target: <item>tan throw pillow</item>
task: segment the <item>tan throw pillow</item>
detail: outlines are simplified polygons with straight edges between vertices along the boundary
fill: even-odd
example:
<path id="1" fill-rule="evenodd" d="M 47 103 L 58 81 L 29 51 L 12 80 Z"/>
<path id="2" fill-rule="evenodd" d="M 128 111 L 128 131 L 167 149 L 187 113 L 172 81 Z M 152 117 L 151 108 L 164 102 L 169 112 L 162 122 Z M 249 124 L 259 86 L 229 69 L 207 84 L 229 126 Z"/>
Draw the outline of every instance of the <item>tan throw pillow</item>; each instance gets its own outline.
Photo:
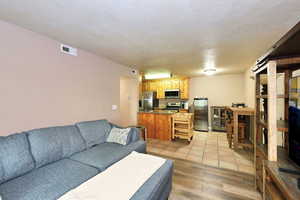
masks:
<path id="1" fill-rule="evenodd" d="M 131 128 L 128 128 L 122 129 L 114 127 L 115 128 L 112 128 L 109 135 L 107 139 L 107 142 L 111 142 L 118 143 L 124 145 L 128 144 L 127 143 L 128 137 L 128 133 L 129 133 Z"/>

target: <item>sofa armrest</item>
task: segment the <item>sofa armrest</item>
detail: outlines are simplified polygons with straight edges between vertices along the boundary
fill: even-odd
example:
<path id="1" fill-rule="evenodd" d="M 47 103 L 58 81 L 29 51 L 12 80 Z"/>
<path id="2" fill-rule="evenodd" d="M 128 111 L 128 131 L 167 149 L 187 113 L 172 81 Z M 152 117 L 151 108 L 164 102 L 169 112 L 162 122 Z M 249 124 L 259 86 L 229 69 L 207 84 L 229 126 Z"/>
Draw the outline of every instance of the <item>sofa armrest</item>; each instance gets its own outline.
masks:
<path id="1" fill-rule="evenodd" d="M 141 139 L 140 134 L 140 130 L 137 128 L 131 127 L 131 129 L 129 133 L 129 138 L 130 136 L 128 143 L 129 144 L 139 141 Z"/>
<path id="2" fill-rule="evenodd" d="M 133 151 L 135 151 L 141 153 L 146 153 L 146 142 L 142 140 L 137 140 L 139 141 L 133 142 L 123 147 L 125 148 L 132 152 Z"/>

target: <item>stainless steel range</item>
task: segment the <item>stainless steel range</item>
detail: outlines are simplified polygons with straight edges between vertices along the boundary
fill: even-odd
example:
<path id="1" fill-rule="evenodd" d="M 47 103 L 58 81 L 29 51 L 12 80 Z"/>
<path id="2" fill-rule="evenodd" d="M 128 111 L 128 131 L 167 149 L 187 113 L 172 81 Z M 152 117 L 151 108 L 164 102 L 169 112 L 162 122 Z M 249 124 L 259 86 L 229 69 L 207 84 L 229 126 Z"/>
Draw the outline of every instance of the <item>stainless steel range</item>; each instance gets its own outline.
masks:
<path id="1" fill-rule="evenodd" d="M 181 107 L 181 102 L 168 102 L 165 109 L 163 110 L 177 110 L 178 111 Z"/>

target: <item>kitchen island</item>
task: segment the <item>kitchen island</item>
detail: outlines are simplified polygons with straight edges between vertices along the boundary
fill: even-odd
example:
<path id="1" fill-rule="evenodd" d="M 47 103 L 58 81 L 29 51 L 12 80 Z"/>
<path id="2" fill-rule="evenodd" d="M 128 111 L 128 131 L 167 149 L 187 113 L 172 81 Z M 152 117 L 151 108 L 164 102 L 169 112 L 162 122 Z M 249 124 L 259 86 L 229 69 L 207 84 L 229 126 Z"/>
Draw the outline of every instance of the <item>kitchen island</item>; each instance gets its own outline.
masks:
<path id="1" fill-rule="evenodd" d="M 138 125 L 141 125 L 147 128 L 147 138 L 159 139 L 162 140 L 171 140 L 172 138 L 172 115 L 177 111 L 164 110 L 161 110 L 157 111 L 139 111 L 138 114 Z"/>

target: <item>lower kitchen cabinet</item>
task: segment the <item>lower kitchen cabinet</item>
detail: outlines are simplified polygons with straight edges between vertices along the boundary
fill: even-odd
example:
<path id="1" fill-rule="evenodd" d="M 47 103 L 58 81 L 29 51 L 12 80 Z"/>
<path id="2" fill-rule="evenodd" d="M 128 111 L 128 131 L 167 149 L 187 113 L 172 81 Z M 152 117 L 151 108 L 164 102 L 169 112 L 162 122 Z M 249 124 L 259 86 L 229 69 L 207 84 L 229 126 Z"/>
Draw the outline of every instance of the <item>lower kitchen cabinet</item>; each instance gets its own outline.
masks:
<path id="1" fill-rule="evenodd" d="M 147 138 L 155 138 L 155 126 L 154 128 L 155 121 L 154 114 L 140 113 L 138 115 L 138 125 L 141 125 L 145 127 L 147 132 Z"/>
<path id="2" fill-rule="evenodd" d="M 147 138 L 150 138 L 164 140 L 171 140 L 172 128 L 171 123 L 172 125 L 172 114 L 149 113 L 146 112 L 142 112 L 138 113 L 138 125 L 141 125 L 147 128 Z"/>

